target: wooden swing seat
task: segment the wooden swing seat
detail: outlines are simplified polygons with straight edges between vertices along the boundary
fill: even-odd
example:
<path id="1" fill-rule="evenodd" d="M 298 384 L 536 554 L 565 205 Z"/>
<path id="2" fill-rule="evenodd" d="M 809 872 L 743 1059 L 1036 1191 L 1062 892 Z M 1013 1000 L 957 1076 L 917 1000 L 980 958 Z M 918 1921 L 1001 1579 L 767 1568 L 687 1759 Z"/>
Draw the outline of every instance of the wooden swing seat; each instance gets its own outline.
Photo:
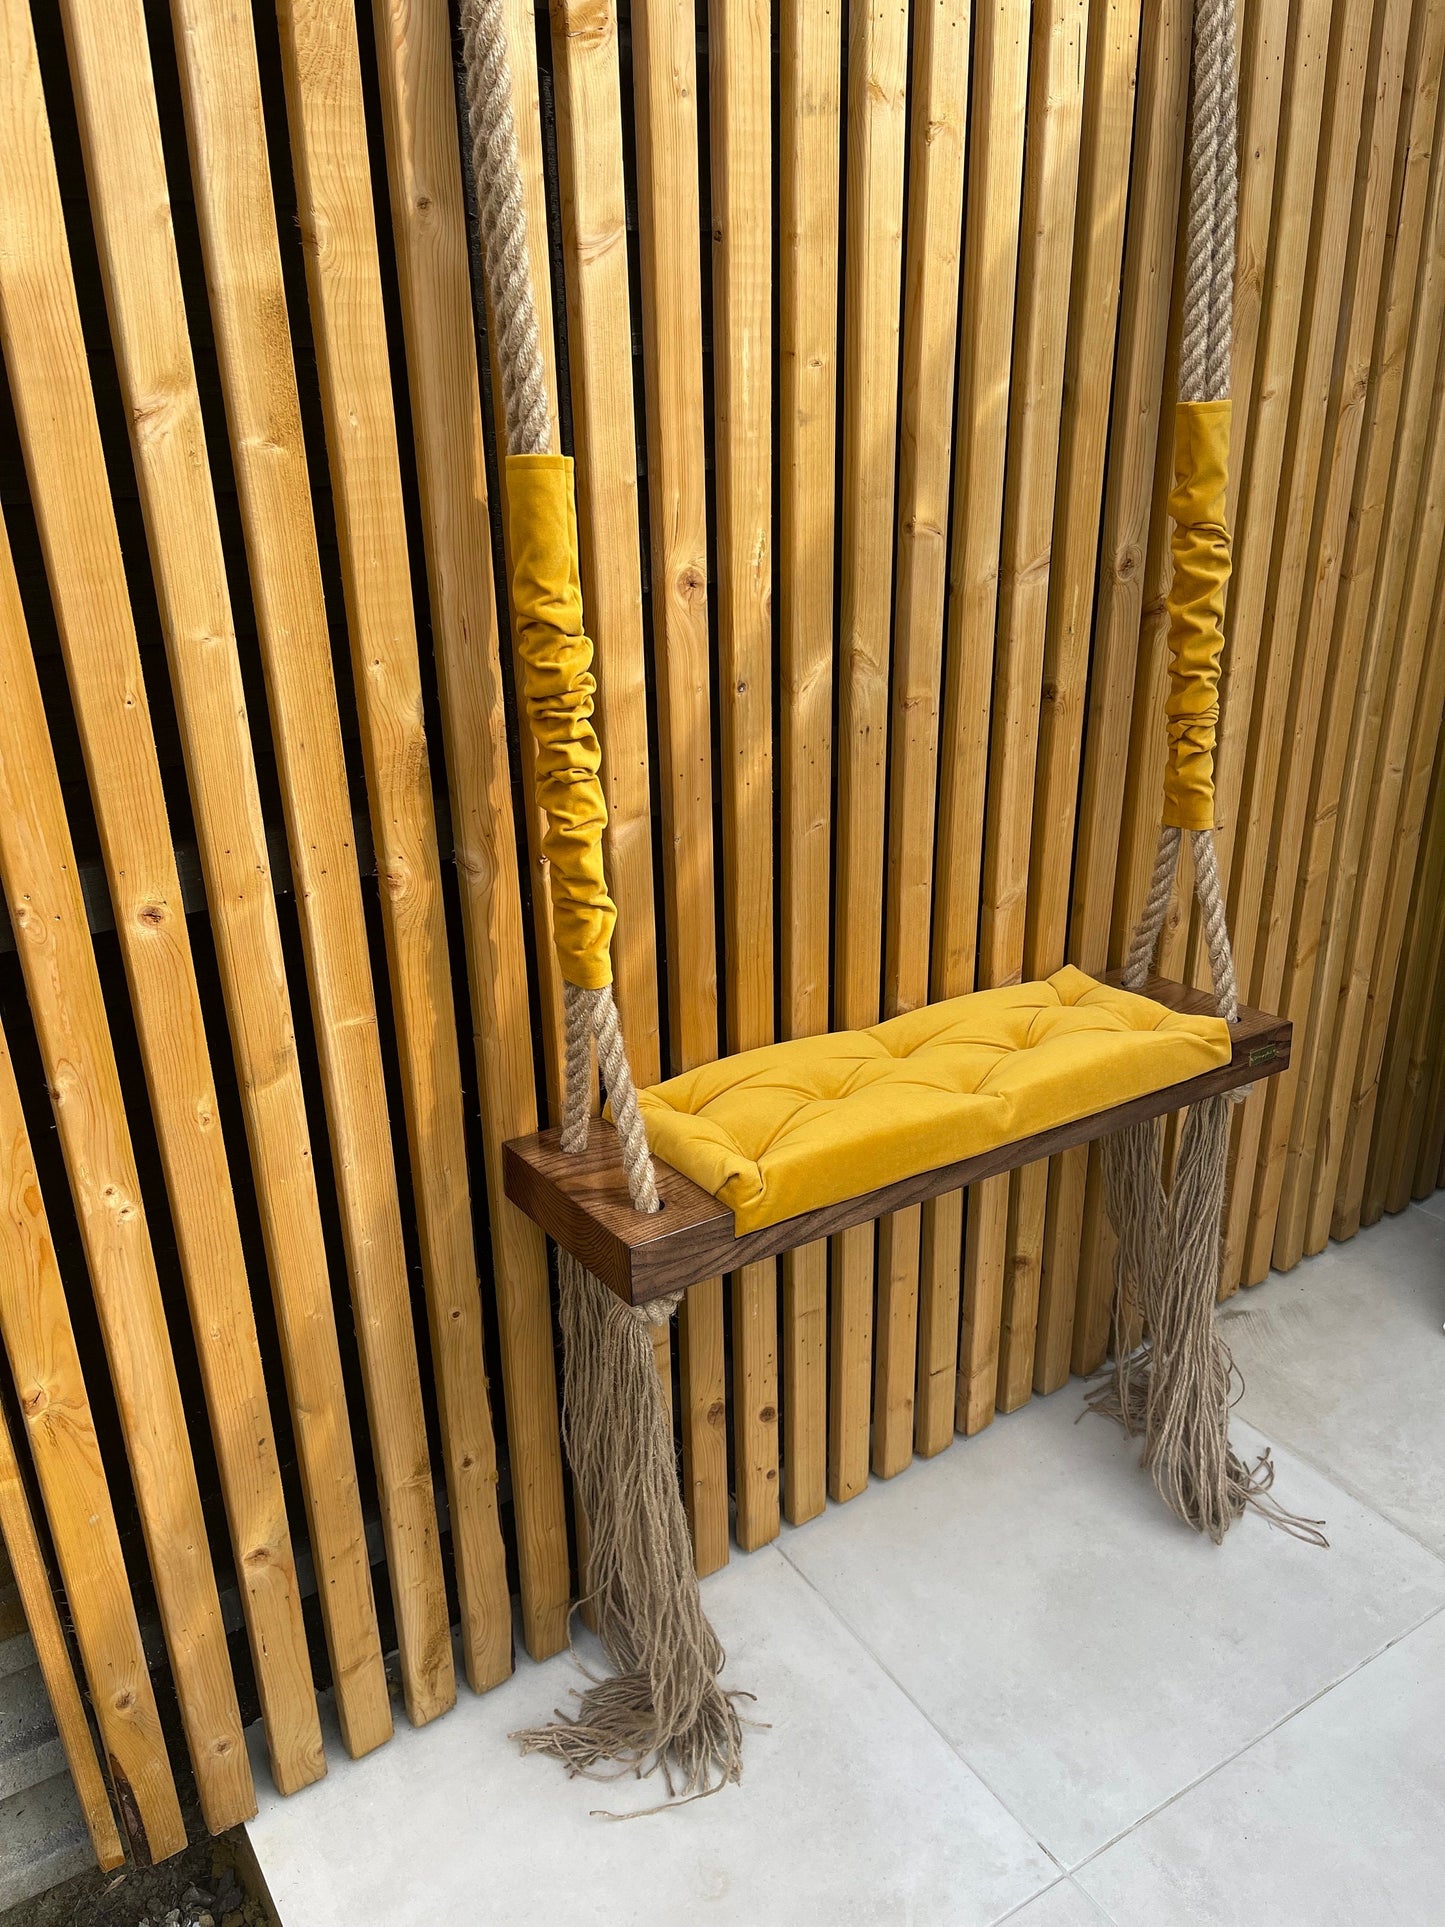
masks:
<path id="1" fill-rule="evenodd" d="M 1076 1067 L 1068 1058 L 1033 1082 L 1033 1111 L 1051 1108 L 1058 1120 L 975 1150 L 972 1154 L 882 1182 L 870 1189 L 743 1231 L 733 1208 L 660 1157 L 654 1161 L 663 1211 L 649 1216 L 635 1211 L 629 1198 L 615 1130 L 606 1120 L 594 1120 L 585 1152 L 563 1153 L 556 1128 L 509 1142 L 504 1146 L 504 1184 L 507 1198 L 627 1302 L 636 1306 L 871 1220 L 1107 1135 L 1125 1124 L 1154 1118 L 1286 1069 L 1293 1027 L 1285 1018 L 1242 1008 L 1237 1022 L 1228 1027 L 1229 1056 L 1197 1074 L 1137 1093 L 1110 1107 L 1077 1117 Z M 1142 996 L 1184 1018 L 1213 1018 L 1210 997 L 1189 987 L 1151 978 Z M 1127 1055 L 1127 1039 L 1115 1045 L 1116 1054 Z"/>

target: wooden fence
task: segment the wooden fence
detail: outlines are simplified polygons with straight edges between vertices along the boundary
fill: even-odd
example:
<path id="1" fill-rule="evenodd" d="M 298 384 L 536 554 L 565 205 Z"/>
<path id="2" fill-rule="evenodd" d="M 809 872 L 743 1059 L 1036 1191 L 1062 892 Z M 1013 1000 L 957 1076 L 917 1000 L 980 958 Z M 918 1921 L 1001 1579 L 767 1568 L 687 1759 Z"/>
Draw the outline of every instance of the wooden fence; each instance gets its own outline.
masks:
<path id="1" fill-rule="evenodd" d="M 7 1150 L 0 1318 L 33 1490 L 120 1819 L 134 1852 L 170 1852 L 183 1836 L 165 1714 L 174 1694 L 206 1824 L 224 1828 L 253 1808 L 242 1719 L 259 1708 L 283 1791 L 326 1770 L 315 1692 L 328 1683 L 353 1754 L 392 1731 L 383 1653 L 395 1643 L 407 1716 L 423 1723 L 453 1703 L 452 1624 L 472 1689 L 509 1672 L 514 1592 L 530 1653 L 562 1647 L 574 1572 L 544 1240 L 501 1196 L 499 1148 L 556 1099 L 558 999 L 505 615 L 493 387 L 467 219 L 446 0 L 374 0 L 372 40 L 349 0 L 222 8 L 203 0 L 0 0 L 0 328 L 10 405 L 0 475 L 0 867 L 16 956 L 0 958 L 0 1124 Z M 1162 775 L 1169 478 L 1191 7 L 1183 0 L 710 0 L 554 0 L 550 17 L 509 0 L 518 123 L 557 443 L 576 454 L 585 601 L 597 651 L 619 991 L 640 1081 L 738 1049 L 1057 969 L 1115 965 L 1152 859 Z M 1224 1290 L 1254 1283 L 1437 1183 L 1445 1145 L 1445 775 L 1442 56 L 1441 0 L 1243 0 L 1229 643 L 1220 755 L 1219 841 L 1248 1001 L 1293 1016 L 1295 1059 L 1236 1114 Z M 1111 1267 L 1095 1154 L 1080 1150 L 693 1290 L 660 1345 L 700 1571 L 754 1547 L 1103 1360 Z M 1186 884 L 1165 926 L 1166 967 L 1208 981 Z M 153 1687 L 142 1632 L 154 1610 L 170 1662 Z"/>

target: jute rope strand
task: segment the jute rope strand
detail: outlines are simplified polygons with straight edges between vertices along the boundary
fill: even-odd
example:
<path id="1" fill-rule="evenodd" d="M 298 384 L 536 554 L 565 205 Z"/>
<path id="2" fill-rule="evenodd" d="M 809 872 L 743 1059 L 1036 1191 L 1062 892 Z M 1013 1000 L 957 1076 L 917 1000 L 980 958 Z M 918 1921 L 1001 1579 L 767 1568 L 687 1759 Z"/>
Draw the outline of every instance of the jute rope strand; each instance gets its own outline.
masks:
<path id="1" fill-rule="evenodd" d="M 1295 1519 L 1267 1497 L 1274 1472 L 1267 1455 L 1248 1467 L 1229 1445 L 1228 1422 L 1236 1374 L 1215 1317 L 1232 1104 L 1248 1094 L 1240 1091 L 1204 1099 L 1185 1114 L 1172 1192 L 1161 1181 L 1162 1134 L 1158 1121 L 1127 1126 L 1101 1145 L 1106 1206 L 1116 1232 L 1113 1370 L 1090 1396 L 1089 1405 L 1143 1438 L 1142 1462 L 1173 1512 L 1216 1542 L 1249 1505 L 1296 1535 L 1324 1544 L 1317 1522 Z M 1225 399 L 1229 392 L 1237 186 L 1237 122 L 1233 0 L 1197 0 L 1194 27 L 1194 81 L 1189 153 L 1190 187 L 1179 391 L 1184 402 Z M 1231 1023 L 1238 1019 L 1239 995 L 1212 829 L 1189 833 L 1194 877 L 1218 1014 Z M 1184 840 L 1179 828 L 1163 825 L 1146 899 L 1126 955 L 1123 982 L 1134 991 L 1144 987 L 1170 902 Z"/>
<path id="2" fill-rule="evenodd" d="M 668 1321 L 682 1294 L 639 1308 L 628 1307 L 569 1253 L 560 1254 L 559 1302 L 564 1351 L 564 1434 L 580 1501 L 589 1525 L 587 1588 L 596 1607 L 598 1635 L 614 1674 L 604 1678 L 589 1673 L 576 1713 L 516 1735 L 525 1751 L 547 1751 L 574 1773 L 602 1777 L 661 1770 L 669 1797 L 702 1795 L 741 1778 L 741 1726 L 734 1694 L 717 1683 L 725 1655 L 702 1610 L 669 1415 L 662 1400 L 649 1326 Z M 549 446 L 548 405 L 529 262 L 501 0 L 462 0 L 465 87 L 480 233 L 502 384 L 509 452 L 541 453 Z M 562 1142 L 571 1154 L 586 1150 L 594 1041 L 601 1079 L 613 1108 L 631 1200 L 640 1212 L 660 1210 L 653 1166 L 612 988 L 588 989 L 564 985 L 565 1071 Z"/>
<path id="3" fill-rule="evenodd" d="M 478 218 L 503 394 L 509 453 L 541 453 L 549 446 L 549 422 L 544 370 L 529 267 L 525 206 L 518 157 L 502 0 L 462 0 L 461 13 L 466 97 Z"/>
<path id="4" fill-rule="evenodd" d="M 1149 973 L 1172 894 L 1182 833 L 1176 828 L 1166 825 L 1161 828 L 1151 880 L 1144 907 L 1132 937 L 1122 975 L 1124 986 L 1134 992 L 1142 989 Z"/>

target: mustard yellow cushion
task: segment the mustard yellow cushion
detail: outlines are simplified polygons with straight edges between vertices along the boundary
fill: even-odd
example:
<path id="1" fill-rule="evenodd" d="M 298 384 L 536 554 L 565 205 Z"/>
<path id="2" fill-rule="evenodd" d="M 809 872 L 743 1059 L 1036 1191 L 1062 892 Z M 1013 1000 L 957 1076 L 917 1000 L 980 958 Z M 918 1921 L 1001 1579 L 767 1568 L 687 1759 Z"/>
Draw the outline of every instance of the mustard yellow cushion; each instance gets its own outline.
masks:
<path id="1" fill-rule="evenodd" d="M 641 1093 L 642 1109 L 655 1153 L 733 1209 L 739 1235 L 1129 1101 L 1224 1064 L 1232 1054 L 1227 1024 L 1216 1018 L 1186 1016 L 1065 967 L 1047 980 L 969 995 L 916 1010 L 863 1031 L 840 1032 L 768 1046 L 700 1067 Z"/>

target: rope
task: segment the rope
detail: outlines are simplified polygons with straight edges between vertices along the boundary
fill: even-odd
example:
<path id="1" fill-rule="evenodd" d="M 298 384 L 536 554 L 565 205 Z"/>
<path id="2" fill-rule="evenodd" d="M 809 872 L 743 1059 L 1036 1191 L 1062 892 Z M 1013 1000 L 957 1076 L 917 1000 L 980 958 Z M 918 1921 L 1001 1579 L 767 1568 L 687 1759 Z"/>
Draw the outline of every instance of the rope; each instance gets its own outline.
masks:
<path id="1" fill-rule="evenodd" d="M 548 399 L 530 271 L 525 203 L 521 181 L 502 0 L 464 0 L 461 8 L 467 110 L 482 249 L 493 319 L 510 454 L 546 452 L 550 439 Z M 591 1043 L 596 1038 L 600 1071 L 616 1120 L 630 1196 L 636 1210 L 651 1213 L 661 1210 L 649 1148 L 612 989 L 589 990 L 564 983 L 565 1067 L 561 1145 L 573 1154 L 586 1150 L 591 1090 Z"/>
<path id="2" fill-rule="evenodd" d="M 1141 991 L 1148 976 L 1171 896 L 1176 873 L 1181 831 L 1165 824 L 1161 829 L 1151 881 L 1145 904 L 1132 938 L 1122 975 L 1124 986 L 1133 991 Z"/>
<path id="3" fill-rule="evenodd" d="M 550 433 L 544 370 L 529 267 L 526 214 L 519 166 L 502 0 L 462 0 L 461 12 L 467 107 L 480 234 L 496 339 L 509 453 L 545 453 Z"/>
<path id="4" fill-rule="evenodd" d="M 1238 988 L 1212 830 L 1190 833 L 1195 873 L 1195 890 L 1201 913 L 1210 960 L 1212 981 L 1218 1013 L 1230 1023 L 1237 1021 L 1239 1009 Z"/>
<path id="5" fill-rule="evenodd" d="M 648 1141 L 621 1029 L 620 1019 L 611 987 L 589 990 L 564 982 L 565 1061 L 562 1148 L 572 1154 L 586 1150 L 589 1135 L 591 1043 L 596 1039 L 600 1077 L 613 1110 L 631 1201 L 640 1212 L 655 1213 L 661 1209 Z"/>
<path id="6" fill-rule="evenodd" d="M 1218 1014 L 1231 1024 L 1238 1019 L 1239 993 L 1212 830 L 1190 832 L 1190 845 L 1194 866 L 1194 885 L 1210 960 L 1212 985 Z M 1147 979 L 1172 894 L 1182 842 L 1182 832 L 1174 826 L 1161 825 L 1148 895 L 1131 937 L 1121 977 L 1126 989 L 1140 991 Z"/>

